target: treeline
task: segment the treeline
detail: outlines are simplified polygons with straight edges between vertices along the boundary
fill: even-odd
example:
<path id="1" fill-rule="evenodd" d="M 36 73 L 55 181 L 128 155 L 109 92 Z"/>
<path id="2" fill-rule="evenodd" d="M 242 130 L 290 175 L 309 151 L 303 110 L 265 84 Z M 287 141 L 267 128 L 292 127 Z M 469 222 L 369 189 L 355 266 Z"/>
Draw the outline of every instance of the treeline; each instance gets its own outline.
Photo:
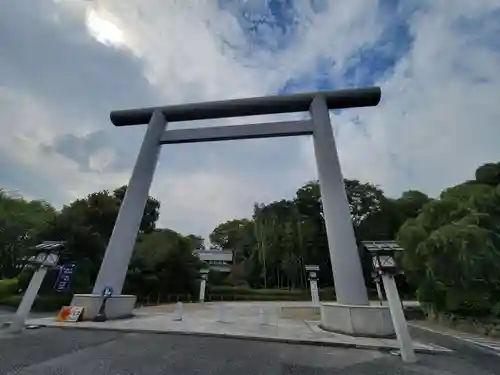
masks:
<path id="1" fill-rule="evenodd" d="M 59 263 L 74 262 L 76 265 L 71 285 L 71 293 L 89 293 L 97 276 L 118 212 L 126 191 L 126 185 L 112 191 L 102 191 L 91 194 L 83 199 L 78 199 L 58 211 L 45 201 L 28 201 L 19 196 L 14 196 L 4 191 L 0 191 L 0 279 L 11 280 L 0 285 L 0 298 L 10 298 L 10 294 L 26 288 L 33 271 L 29 269 L 22 270 L 23 258 L 31 255 L 33 246 L 46 240 L 67 242 Z M 142 296 L 176 293 L 184 294 L 197 292 L 196 278 L 199 266 L 198 259 L 191 254 L 204 240 L 193 235 L 184 236 L 172 230 L 155 228 L 159 215 L 160 203 L 149 196 L 141 223 L 136 245 L 130 265 L 124 291 Z M 60 296 L 53 289 L 57 271 L 51 271 L 46 277 L 41 289 L 41 295 Z M 19 296 L 15 296 L 8 304 L 14 304 L 19 301 Z M 13 277 L 17 283 L 11 282 Z"/>
<path id="2" fill-rule="evenodd" d="M 357 242 L 366 240 L 397 240 L 405 249 L 401 261 L 406 274 L 398 280 L 401 291 L 408 296 L 416 296 L 432 312 L 448 311 L 468 315 L 500 315 L 500 163 L 489 163 L 478 168 L 473 179 L 444 190 L 436 200 L 417 190 L 406 191 L 398 198 L 387 197 L 379 187 L 355 180 L 344 180 Z M 266 204 L 255 204 L 252 218 L 231 220 L 217 226 L 208 237 L 213 246 L 234 251 L 234 262 L 230 275 L 210 273 L 210 284 L 221 284 L 252 288 L 303 290 L 308 287 L 304 266 L 308 264 L 320 264 L 320 287 L 331 289 L 333 284 L 318 182 L 312 181 L 299 188 L 293 199 L 277 201 Z M 23 257 L 29 255 L 31 246 L 46 240 L 64 240 L 67 245 L 61 261 L 77 263 L 72 289 L 73 293 L 89 292 L 96 277 L 126 189 L 124 186 L 113 191 L 101 191 L 77 200 L 57 211 L 47 202 L 31 201 L 0 191 L 0 279 L 17 279 L 8 283 L 16 291 L 25 287 L 31 271 L 19 269 Z M 162 296 L 173 294 L 197 294 L 197 276 L 200 263 L 191 251 L 204 246 L 204 239 L 195 235 L 182 235 L 172 230 L 156 228 L 161 203 L 150 196 L 147 203 L 125 285 L 125 292 L 137 294 L 141 299 L 149 295 L 162 301 Z M 371 263 L 368 254 L 359 249 L 368 288 L 373 288 L 370 275 Z M 41 294 L 53 294 L 55 272 L 47 277 Z M 3 289 L 0 283 L 0 300 Z"/>
<path id="3" fill-rule="evenodd" d="M 223 249 L 233 249 L 235 256 L 235 263 L 230 277 L 226 282 L 236 285 L 247 284 L 254 288 L 278 288 L 301 289 L 307 288 L 307 277 L 304 265 L 311 264 L 320 265 L 319 285 L 325 287 L 333 286 L 333 280 L 324 220 L 322 212 L 320 189 L 318 182 L 314 181 L 306 184 L 298 189 L 293 199 L 273 202 L 269 204 L 255 204 L 252 219 L 232 220 L 219 225 L 210 235 L 210 241 Z M 369 183 L 346 179 L 345 183 L 351 216 L 357 240 L 391 240 L 395 238 L 398 230 L 408 219 L 417 217 L 424 205 L 431 201 L 428 196 L 418 191 L 407 191 L 396 199 L 386 197 L 381 189 Z M 370 280 L 371 258 L 360 249 L 366 281 L 369 288 L 374 287 Z M 406 292 L 412 292 L 402 279 L 400 284 Z"/>
<path id="4" fill-rule="evenodd" d="M 476 171 L 474 179 L 444 190 L 438 199 L 425 204 L 416 218 L 407 221 L 398 232 L 397 241 L 405 248 L 403 263 L 407 278 L 416 288 L 418 299 L 429 307 L 432 313 L 451 312 L 461 316 L 500 316 L 500 163 L 482 165 Z"/>
<path id="5" fill-rule="evenodd" d="M 358 243 L 365 240 L 396 240 L 405 250 L 400 259 L 405 273 L 398 281 L 401 293 L 418 298 L 430 313 L 448 312 L 464 316 L 500 316 L 500 163 L 488 163 L 475 170 L 475 178 L 444 190 L 436 200 L 416 190 L 407 191 L 396 199 L 385 196 L 382 190 L 369 183 L 362 183 L 356 180 L 344 180 L 353 224 Z M 248 283 L 251 287 L 292 288 L 306 288 L 305 264 L 317 264 L 321 266 L 320 279 L 321 286 L 331 286 L 332 277 L 318 182 L 310 182 L 297 190 L 294 200 L 283 200 L 264 205 L 255 204 L 252 219 L 232 220 L 219 225 L 210 236 L 211 242 L 235 251 L 235 264 L 229 281 L 236 285 Z M 372 289 L 370 256 L 360 248 L 360 255 L 368 289 Z"/>

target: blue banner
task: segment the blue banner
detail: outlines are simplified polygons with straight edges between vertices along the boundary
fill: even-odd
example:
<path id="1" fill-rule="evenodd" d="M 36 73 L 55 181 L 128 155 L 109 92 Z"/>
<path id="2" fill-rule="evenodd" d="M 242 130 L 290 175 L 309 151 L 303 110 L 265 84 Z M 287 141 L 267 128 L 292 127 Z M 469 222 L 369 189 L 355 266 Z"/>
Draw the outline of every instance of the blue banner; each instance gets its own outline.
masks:
<path id="1" fill-rule="evenodd" d="M 70 290 L 71 280 L 72 280 L 73 272 L 75 265 L 76 264 L 65 264 L 60 267 L 59 271 L 54 287 L 55 290 L 59 292 L 66 292 Z"/>

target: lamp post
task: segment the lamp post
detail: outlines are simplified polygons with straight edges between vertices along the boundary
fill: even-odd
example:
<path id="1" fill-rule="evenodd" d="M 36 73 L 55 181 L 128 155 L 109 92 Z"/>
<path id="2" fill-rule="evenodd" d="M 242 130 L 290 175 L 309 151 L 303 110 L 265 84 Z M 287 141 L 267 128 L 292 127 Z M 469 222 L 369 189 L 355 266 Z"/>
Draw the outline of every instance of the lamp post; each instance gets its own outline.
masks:
<path id="1" fill-rule="evenodd" d="M 200 269 L 200 279 L 201 277 L 199 296 L 199 300 L 200 302 L 204 302 L 205 298 L 206 285 L 208 277 L 209 269 L 207 268 L 202 268 L 204 269 Z"/>
<path id="2" fill-rule="evenodd" d="M 416 359 L 411 339 L 404 314 L 402 305 L 395 281 L 394 276 L 403 272 L 398 266 L 395 253 L 404 250 L 393 241 L 363 241 L 362 243 L 371 254 L 372 258 L 373 272 L 375 283 L 381 279 L 385 290 L 393 324 L 399 344 L 402 359 L 406 362 L 416 362 Z"/>
<path id="3" fill-rule="evenodd" d="M 25 292 L 11 324 L 9 330 L 14 333 L 21 332 L 43 281 L 48 270 L 56 267 L 59 259 L 59 253 L 62 248 L 64 248 L 64 242 L 46 241 L 32 248 L 36 251 L 36 255 L 27 258 L 25 267 L 31 267 L 36 269 Z"/>
<path id="4" fill-rule="evenodd" d="M 305 269 L 308 274 L 309 279 L 310 287 L 312 302 L 313 306 L 319 306 L 320 303 L 317 283 L 318 277 L 317 273 L 319 272 L 319 266 L 317 265 L 307 265 L 306 264 Z"/>

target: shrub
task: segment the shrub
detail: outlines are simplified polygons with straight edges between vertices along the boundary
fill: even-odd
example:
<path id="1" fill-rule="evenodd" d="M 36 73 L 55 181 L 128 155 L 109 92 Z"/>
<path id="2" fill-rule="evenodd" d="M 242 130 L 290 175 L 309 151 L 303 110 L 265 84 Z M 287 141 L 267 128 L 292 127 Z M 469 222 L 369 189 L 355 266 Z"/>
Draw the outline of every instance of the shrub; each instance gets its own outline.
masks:
<path id="1" fill-rule="evenodd" d="M 18 280 L 15 278 L 11 279 L 8 279 L 0 280 L 0 299 L 3 298 L 7 297 L 16 293 L 18 288 Z"/>
<path id="2" fill-rule="evenodd" d="M 69 305 L 71 301 L 72 295 L 48 295 L 46 296 L 39 296 L 36 298 L 31 311 L 44 312 L 50 312 L 59 310 L 62 306 Z M 11 295 L 0 299 L 0 306 L 4 306 L 8 307 L 17 308 L 21 301 L 23 296 L 21 295 Z"/>
<path id="3" fill-rule="evenodd" d="M 17 308 L 21 301 L 22 297 L 22 295 L 11 295 L 3 297 L 0 300 L 0 306 L 4 307 L 8 307 Z"/>
<path id="4" fill-rule="evenodd" d="M 270 301 L 274 300 L 283 301 L 309 301 L 311 298 L 309 290 L 268 289 L 252 289 L 248 287 L 209 286 L 207 298 L 215 301 L 219 300 L 250 301 Z M 321 300 L 333 300 L 335 297 L 334 288 L 330 287 L 331 288 L 321 288 L 319 292 Z"/>
<path id="5" fill-rule="evenodd" d="M 282 296 L 299 295 L 303 295 L 309 293 L 305 290 L 299 290 L 277 289 L 253 289 L 247 286 L 234 286 L 236 287 L 228 286 L 209 286 L 209 292 L 214 294 L 225 295 L 269 295 Z"/>
<path id="6" fill-rule="evenodd" d="M 39 296 L 35 301 L 33 307 L 33 311 L 50 312 L 59 310 L 62 306 L 66 306 L 70 304 L 72 299 L 72 294 L 66 294 L 64 295 L 55 295 Z"/>

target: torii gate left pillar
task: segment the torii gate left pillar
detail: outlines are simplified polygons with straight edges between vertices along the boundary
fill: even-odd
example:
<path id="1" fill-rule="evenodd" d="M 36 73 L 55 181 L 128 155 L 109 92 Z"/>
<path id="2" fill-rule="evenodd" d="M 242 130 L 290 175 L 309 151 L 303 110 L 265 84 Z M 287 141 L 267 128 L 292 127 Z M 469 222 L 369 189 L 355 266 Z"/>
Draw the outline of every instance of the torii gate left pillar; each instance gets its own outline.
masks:
<path id="1" fill-rule="evenodd" d="M 112 287 L 114 295 L 107 304 L 107 316 L 111 318 L 131 314 L 136 297 L 121 294 L 128 267 L 156 166 L 160 149 L 163 144 L 204 142 L 242 139 L 308 135 L 313 135 L 323 207 L 337 300 L 336 309 L 340 306 L 342 315 L 345 308 L 352 309 L 352 305 L 367 308 L 369 304 L 356 244 L 345 190 L 328 109 L 373 106 L 379 102 L 381 94 L 379 87 L 245 99 L 118 111 L 111 112 L 111 120 L 117 126 L 149 123 L 131 178 L 94 287 L 92 295 L 75 295 L 72 305 L 86 307 L 85 319 L 96 313 L 98 304 L 88 302 L 97 299 L 104 287 Z M 243 125 L 201 128 L 165 131 L 167 122 L 293 112 L 309 111 L 312 120 Z"/>

